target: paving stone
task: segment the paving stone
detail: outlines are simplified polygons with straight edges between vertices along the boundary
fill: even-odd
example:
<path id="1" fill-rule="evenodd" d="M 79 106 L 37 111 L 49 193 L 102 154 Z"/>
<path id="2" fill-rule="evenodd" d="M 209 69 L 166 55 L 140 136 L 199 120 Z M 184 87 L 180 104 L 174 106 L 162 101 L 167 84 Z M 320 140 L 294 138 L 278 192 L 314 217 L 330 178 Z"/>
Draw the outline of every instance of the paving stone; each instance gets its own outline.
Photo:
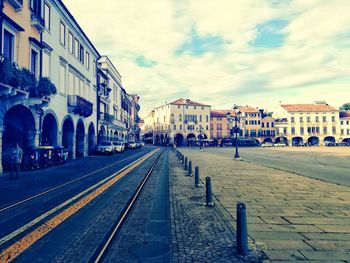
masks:
<path id="1" fill-rule="evenodd" d="M 334 251 L 305 251 L 301 250 L 300 253 L 304 255 L 307 259 L 312 260 L 319 260 L 327 262 L 333 260 L 349 260 L 350 258 L 350 252 Z"/>
<path id="2" fill-rule="evenodd" d="M 332 240 L 331 241 L 327 240 L 306 240 L 305 242 L 315 249 L 316 250 L 328 250 L 326 251 L 332 250 L 336 250 L 334 251 L 341 250 L 345 250 L 350 251 L 350 241 L 346 241 Z"/>
<path id="3" fill-rule="evenodd" d="M 346 241 L 350 241 L 350 233 L 299 233 L 304 236 L 309 240 L 337 240 L 342 241 L 342 240 Z"/>
<path id="4" fill-rule="evenodd" d="M 278 260 L 303 260 L 308 259 L 302 255 L 299 251 L 295 250 L 282 251 L 280 250 L 268 250 L 264 253 L 266 253 L 268 257 L 271 261 Z"/>
<path id="5" fill-rule="evenodd" d="M 273 240 L 304 240 L 305 238 L 305 236 L 298 233 L 290 232 L 271 232 L 273 231 L 266 232 L 268 231 L 260 232 L 252 232 L 251 230 L 250 235 L 251 237 L 258 240 L 262 240 L 262 241 L 266 239 Z"/>

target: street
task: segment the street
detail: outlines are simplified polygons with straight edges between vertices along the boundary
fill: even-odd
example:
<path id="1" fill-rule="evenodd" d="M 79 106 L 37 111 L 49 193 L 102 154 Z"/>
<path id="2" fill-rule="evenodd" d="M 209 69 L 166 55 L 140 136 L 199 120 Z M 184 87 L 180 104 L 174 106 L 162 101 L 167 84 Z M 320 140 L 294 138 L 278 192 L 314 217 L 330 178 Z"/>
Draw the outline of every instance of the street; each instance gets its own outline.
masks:
<path id="1" fill-rule="evenodd" d="M 350 164 L 349 160 L 350 156 L 350 147 L 323 147 L 277 148 L 244 148 L 242 147 L 238 149 L 241 156 L 244 160 L 270 167 L 296 173 L 304 176 L 342 185 L 346 186 L 350 186 L 350 176 L 349 174 Z M 225 155 L 226 156 L 234 156 L 235 148 L 206 148 L 206 151 Z"/>

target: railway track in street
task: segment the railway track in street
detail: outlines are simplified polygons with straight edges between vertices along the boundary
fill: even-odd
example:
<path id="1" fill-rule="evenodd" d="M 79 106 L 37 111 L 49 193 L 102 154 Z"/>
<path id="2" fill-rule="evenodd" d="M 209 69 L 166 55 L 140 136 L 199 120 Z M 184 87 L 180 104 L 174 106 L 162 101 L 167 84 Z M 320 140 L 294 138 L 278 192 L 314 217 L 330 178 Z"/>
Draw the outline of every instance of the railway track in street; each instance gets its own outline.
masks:
<path id="1" fill-rule="evenodd" d="M 142 156 L 111 175 L 88 187 L 72 197 L 68 199 L 19 228 L 7 235 L 0 238 L 0 248 L 5 248 L 0 251 L 0 262 L 8 262 L 14 260 L 40 239 L 56 228 L 62 223 L 83 208 L 92 201 L 102 194 L 108 189 L 125 177 L 132 171 L 157 153 L 160 149 L 156 149 Z M 45 195 L 57 190 L 61 190 L 65 187 L 76 182 L 78 182 L 103 170 L 112 167 L 113 163 L 107 167 L 102 168 L 90 173 L 30 197 L 2 208 L 0 213 L 7 212 L 39 197 L 45 196 Z M 122 162 L 132 159 L 132 156 L 121 161 Z"/>
<path id="2" fill-rule="evenodd" d="M 163 151 L 158 154 L 158 155 L 147 172 L 145 176 L 125 206 L 121 214 L 118 215 L 116 220 L 108 232 L 105 237 L 95 251 L 91 258 L 89 262 L 97 263 L 102 262 L 108 253 L 110 248 L 120 231 L 123 225 L 129 216 L 136 203 L 140 196 L 149 178 L 152 174 L 159 161 L 160 158 L 163 153 Z"/>

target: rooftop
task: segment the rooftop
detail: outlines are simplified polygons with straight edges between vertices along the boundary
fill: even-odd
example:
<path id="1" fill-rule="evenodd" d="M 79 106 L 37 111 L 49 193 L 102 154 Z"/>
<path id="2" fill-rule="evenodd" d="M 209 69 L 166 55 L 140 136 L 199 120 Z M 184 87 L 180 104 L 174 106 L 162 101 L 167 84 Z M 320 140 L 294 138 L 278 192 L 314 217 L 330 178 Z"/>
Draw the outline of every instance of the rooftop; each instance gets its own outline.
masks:
<path id="1" fill-rule="evenodd" d="M 286 104 L 280 106 L 289 112 L 331 112 L 338 111 L 337 109 L 327 104 Z"/>
<path id="2" fill-rule="evenodd" d="M 247 106 L 240 106 L 239 108 L 241 112 L 248 113 L 259 113 L 259 109 L 255 108 L 251 106 L 245 105 Z"/>
<path id="3" fill-rule="evenodd" d="M 192 101 L 189 99 L 187 99 L 181 98 L 177 100 L 170 103 L 172 105 L 180 105 L 195 106 L 199 106 L 210 107 L 210 105 L 208 105 Z"/>
<path id="4" fill-rule="evenodd" d="M 228 112 L 232 113 L 230 114 L 232 115 L 236 114 L 233 112 L 235 111 L 229 110 L 211 110 L 211 117 L 226 117 Z"/>

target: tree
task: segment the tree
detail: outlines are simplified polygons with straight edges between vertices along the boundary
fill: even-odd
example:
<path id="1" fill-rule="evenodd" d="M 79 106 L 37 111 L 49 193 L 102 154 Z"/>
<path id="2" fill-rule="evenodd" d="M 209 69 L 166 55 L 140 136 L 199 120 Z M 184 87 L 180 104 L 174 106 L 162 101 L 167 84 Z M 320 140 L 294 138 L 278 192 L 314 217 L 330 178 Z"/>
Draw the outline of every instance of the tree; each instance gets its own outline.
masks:
<path id="1" fill-rule="evenodd" d="M 343 104 L 340 108 L 340 110 L 350 110 L 350 103 L 347 103 Z"/>

